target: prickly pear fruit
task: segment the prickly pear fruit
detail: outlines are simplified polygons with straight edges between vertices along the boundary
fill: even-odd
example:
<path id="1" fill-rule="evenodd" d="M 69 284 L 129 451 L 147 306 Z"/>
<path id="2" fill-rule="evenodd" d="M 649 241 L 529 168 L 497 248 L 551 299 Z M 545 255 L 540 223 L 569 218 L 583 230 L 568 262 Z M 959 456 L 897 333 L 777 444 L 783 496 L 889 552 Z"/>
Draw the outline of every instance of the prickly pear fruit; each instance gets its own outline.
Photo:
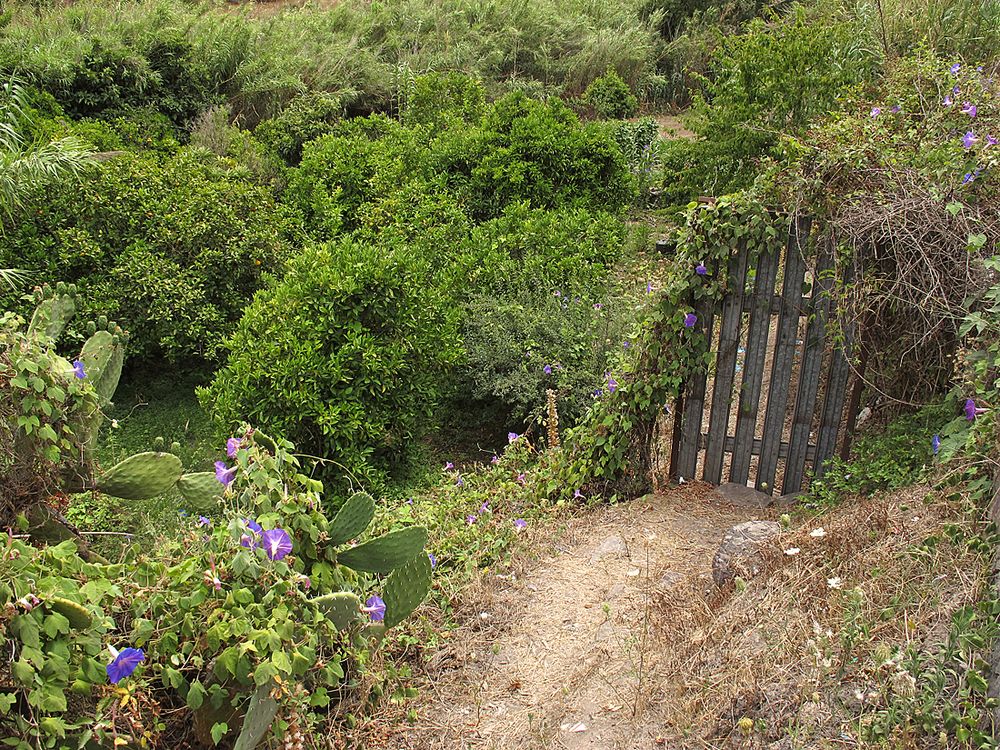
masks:
<path id="1" fill-rule="evenodd" d="M 427 531 L 423 527 L 415 526 L 391 532 L 338 554 L 338 563 L 355 570 L 382 574 L 386 574 L 416 557 L 421 551 L 427 540 Z"/>
<path id="2" fill-rule="evenodd" d="M 182 463 L 178 457 L 170 453 L 148 452 L 131 456 L 113 467 L 97 481 L 97 489 L 106 494 L 117 497 L 134 500 L 148 499 L 164 493 L 176 484 L 182 473 Z"/>
<path id="3" fill-rule="evenodd" d="M 165 444 L 165 439 L 161 436 L 154 437 L 153 446 L 156 451 L 161 451 Z"/>
<path id="4" fill-rule="evenodd" d="M 358 536 L 368 527 L 374 517 L 375 509 L 375 501 L 368 493 L 358 492 L 351 496 L 341 507 L 328 528 L 328 535 L 330 543 L 334 545 L 341 545 Z"/>
<path id="5" fill-rule="evenodd" d="M 62 597 L 53 596 L 48 598 L 44 601 L 48 607 L 54 611 L 66 617 L 72 627 L 77 630 L 87 630 L 92 624 L 93 619 L 90 612 L 82 605 L 76 602 Z"/>
<path id="6" fill-rule="evenodd" d="M 173 441 L 170 446 L 170 452 L 176 455 L 180 453 L 181 449 L 181 444 L 177 441 Z"/>
<path id="7" fill-rule="evenodd" d="M 312 601 L 322 613 L 340 630 L 345 630 L 361 617 L 361 601 L 358 596 L 350 592 L 334 592 L 317 598 Z"/>
<path id="8" fill-rule="evenodd" d="M 422 552 L 413 559 L 395 569 L 386 581 L 383 594 L 386 610 L 383 622 L 386 628 L 390 628 L 400 623 L 413 612 L 425 598 L 431 586 L 431 564 L 426 554 Z"/>
<path id="9" fill-rule="evenodd" d="M 28 330 L 28 335 L 54 340 L 60 335 L 70 318 L 75 314 L 76 306 L 74 298 L 66 294 L 59 294 L 44 299 L 39 303 L 32 317 Z"/>
<path id="10" fill-rule="evenodd" d="M 250 700 L 247 712 L 244 718 L 240 734 L 233 746 L 233 750 L 252 750 L 257 747 L 270 728 L 278 709 L 278 704 L 271 696 L 271 691 L 274 686 L 270 680 L 258 686 Z"/>
<path id="11" fill-rule="evenodd" d="M 177 487 L 184 499 L 186 510 L 203 513 L 209 510 L 221 499 L 224 487 L 219 481 L 214 472 L 199 472 L 181 475 L 177 483 Z"/>

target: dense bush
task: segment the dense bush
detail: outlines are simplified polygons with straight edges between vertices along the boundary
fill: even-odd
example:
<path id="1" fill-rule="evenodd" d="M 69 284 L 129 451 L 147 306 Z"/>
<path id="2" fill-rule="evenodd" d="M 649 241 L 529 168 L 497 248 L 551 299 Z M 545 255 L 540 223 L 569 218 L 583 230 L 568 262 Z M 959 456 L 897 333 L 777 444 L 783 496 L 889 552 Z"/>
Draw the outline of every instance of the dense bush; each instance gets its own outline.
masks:
<path id="1" fill-rule="evenodd" d="M 0 253 L 0 266 L 22 268 L 35 272 L 40 279 L 75 280 L 86 293 L 84 315 L 107 314 L 133 332 L 132 349 L 136 358 L 214 359 L 229 326 L 237 320 L 247 301 L 261 285 L 263 273 L 278 270 L 288 255 L 296 229 L 291 214 L 276 204 L 269 191 L 229 172 L 214 159 L 185 148 L 163 162 L 152 155 L 126 153 L 105 163 L 77 185 L 70 184 L 32 196 L 30 215 L 11 229 Z"/>
<path id="2" fill-rule="evenodd" d="M 275 116 L 260 123 L 254 131 L 255 136 L 262 142 L 272 148 L 290 165 L 296 165 L 301 161 L 304 144 L 330 132 L 334 125 L 344 116 L 344 107 L 341 98 L 323 93 L 306 93 L 292 100 L 287 107 Z"/>
<path id="3" fill-rule="evenodd" d="M 591 108 L 601 117 L 613 119 L 623 119 L 635 116 L 638 111 L 638 101 L 622 78 L 613 69 L 593 81 L 584 92 L 582 99 L 585 104 Z"/>
<path id="4" fill-rule="evenodd" d="M 408 124 L 425 125 L 435 129 L 466 126 L 480 122 L 485 108 L 485 92 L 482 82 L 475 78 L 457 73 L 431 73 L 414 78 L 412 86 L 408 86 L 400 117 Z"/>
<path id="5" fill-rule="evenodd" d="M 435 287 L 426 266 L 413 252 L 346 241 L 306 250 L 292 262 L 285 279 L 257 295 L 228 344 L 229 359 L 201 398 L 224 429 L 247 417 L 263 427 L 293 437 L 304 452 L 330 459 L 322 474 L 339 488 L 348 483 L 378 486 L 404 458 L 414 439 L 430 429 L 435 405 L 445 388 L 441 375 L 459 356 L 454 310 Z"/>

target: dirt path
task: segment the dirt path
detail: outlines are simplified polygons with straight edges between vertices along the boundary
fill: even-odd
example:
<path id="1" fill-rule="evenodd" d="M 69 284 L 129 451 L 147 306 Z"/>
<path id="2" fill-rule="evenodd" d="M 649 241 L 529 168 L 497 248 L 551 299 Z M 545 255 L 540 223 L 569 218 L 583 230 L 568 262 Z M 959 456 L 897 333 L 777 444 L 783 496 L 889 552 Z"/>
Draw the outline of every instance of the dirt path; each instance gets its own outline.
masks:
<path id="1" fill-rule="evenodd" d="M 650 672 L 651 610 L 657 597 L 683 581 L 695 580 L 703 590 L 711 586 L 711 559 L 726 529 L 761 513 L 708 503 L 706 485 L 691 484 L 622 505 L 602 508 L 572 520 L 558 536 L 532 541 L 541 558 L 525 564 L 514 582 L 504 581 L 494 591 L 485 586 L 468 610 L 467 623 L 430 664 L 418 725 L 398 739 L 402 747 L 429 748 L 565 748 L 580 750 L 649 748 L 660 734 L 648 708 L 655 703 L 660 676 Z"/>

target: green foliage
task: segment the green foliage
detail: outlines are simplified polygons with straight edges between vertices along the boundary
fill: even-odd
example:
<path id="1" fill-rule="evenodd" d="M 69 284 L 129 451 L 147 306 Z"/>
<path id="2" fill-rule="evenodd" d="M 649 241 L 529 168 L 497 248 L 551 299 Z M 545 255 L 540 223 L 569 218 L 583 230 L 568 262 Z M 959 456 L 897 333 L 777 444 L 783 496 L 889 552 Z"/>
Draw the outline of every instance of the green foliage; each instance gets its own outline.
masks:
<path id="1" fill-rule="evenodd" d="M 229 361 L 202 395 L 203 402 L 226 429 L 247 416 L 267 430 L 295 437 L 303 450 L 333 462 L 323 468 L 324 478 L 333 486 L 344 487 L 344 473 L 368 486 L 378 485 L 403 458 L 412 440 L 430 428 L 434 405 L 443 392 L 442 372 L 455 361 L 458 352 L 454 315 L 434 285 L 425 264 L 406 248 L 382 248 L 345 241 L 307 250 L 292 262 L 284 280 L 257 295 L 228 345 Z"/>
<path id="2" fill-rule="evenodd" d="M 833 506 L 854 495 L 869 496 L 880 491 L 887 491 L 914 484 L 926 473 L 933 459 L 932 438 L 955 413 L 955 404 L 928 406 L 916 413 L 897 418 L 884 431 L 863 435 L 854 444 L 851 458 L 846 461 L 838 457 L 827 462 L 822 476 L 811 480 L 804 502 L 820 506 Z"/>
<path id="3" fill-rule="evenodd" d="M 276 205 L 269 191 L 232 174 L 203 153 L 185 148 L 164 163 L 150 155 L 125 154 L 109 161 L 86 177 L 82 185 L 34 194 L 31 205 L 42 206 L 11 232 L 1 257 L 7 264 L 36 272 L 39 277 L 76 281 L 86 293 L 81 311 L 88 316 L 106 315 L 119 320 L 132 334 L 132 350 L 137 358 L 213 359 L 221 346 L 222 337 L 262 282 L 264 272 L 279 270 L 296 233 L 294 222 L 286 210 Z"/>
<path id="4" fill-rule="evenodd" d="M 587 88 L 582 97 L 584 103 L 595 111 L 598 116 L 611 119 L 623 119 L 634 117 L 638 112 L 638 101 L 622 78 L 613 70 L 609 70 L 604 75 L 594 80 Z"/>
<path id="5" fill-rule="evenodd" d="M 6 728 L 15 739 L 43 743 L 54 737 L 52 727 L 73 744 L 112 745 L 114 738 L 156 746 L 163 736 L 190 736 L 202 743 L 230 738 L 237 746 L 252 747 L 268 733 L 278 740 L 287 725 L 274 720 L 279 711 L 297 714 L 300 728 L 308 731 L 327 720 L 326 709 L 334 693 L 345 689 L 345 674 L 360 675 L 370 649 L 358 594 L 378 586 L 377 580 L 337 564 L 338 549 L 324 540 L 328 526 L 314 482 L 301 474 L 290 443 L 262 439 L 266 449 L 257 444 L 254 431 L 243 428 L 234 457 L 234 480 L 227 489 L 222 510 L 208 525 L 201 521 L 149 548 L 126 551 L 125 562 L 113 565 L 85 563 L 72 543 L 38 549 L 8 535 L 0 539 L 0 622 L 12 646 L 12 681 L 3 694 L 15 698 L 0 705 Z M 430 577 L 411 574 L 411 558 L 422 554 L 419 544 L 384 584 L 395 606 L 392 625 L 409 615 L 427 593 Z M 107 645 L 143 649 L 140 667 L 111 688 L 106 686 Z M 286 555 L 271 554 L 248 518 L 264 529 L 283 529 L 291 538 L 292 552 Z M 353 603 L 348 623 L 330 620 L 323 604 L 332 597 Z M 175 706 L 171 717 L 161 717 L 144 709 L 147 701 Z M 289 683 L 301 684 L 302 691 L 278 688 Z M 426 532 L 414 526 L 408 532 L 426 538 Z M 243 726 L 239 739 L 230 727 Z"/>
<path id="6" fill-rule="evenodd" d="M 301 161 L 303 147 L 306 143 L 331 132 L 344 115 L 344 107 L 340 98 L 323 93 L 306 93 L 295 98 L 277 115 L 260 123 L 254 131 L 255 137 L 274 150 L 290 165 L 295 166 Z"/>
<path id="7" fill-rule="evenodd" d="M 485 91 L 482 83 L 477 79 L 457 73 L 430 73 L 415 78 L 401 109 L 401 119 L 408 124 L 426 126 L 434 130 L 474 125 L 480 121 L 485 109 Z"/>

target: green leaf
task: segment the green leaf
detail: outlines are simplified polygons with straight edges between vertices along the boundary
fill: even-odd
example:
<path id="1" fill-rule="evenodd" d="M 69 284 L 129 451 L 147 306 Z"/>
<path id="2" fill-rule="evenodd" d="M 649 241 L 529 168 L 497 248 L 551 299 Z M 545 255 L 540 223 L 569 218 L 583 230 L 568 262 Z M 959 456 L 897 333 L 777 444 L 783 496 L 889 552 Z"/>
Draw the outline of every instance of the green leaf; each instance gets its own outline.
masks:
<path id="1" fill-rule="evenodd" d="M 291 661 L 288 655 L 285 651 L 278 651 L 272 654 L 271 662 L 277 670 L 287 675 L 291 673 L 292 669 Z"/>
<path id="2" fill-rule="evenodd" d="M 203 704 L 206 692 L 201 682 L 196 679 L 191 685 L 186 699 L 188 707 L 194 710 L 198 710 Z"/>
<path id="3" fill-rule="evenodd" d="M 211 730 L 211 736 L 214 744 L 218 745 L 221 740 L 229 731 L 228 725 L 224 722 L 219 722 L 214 724 Z"/>

